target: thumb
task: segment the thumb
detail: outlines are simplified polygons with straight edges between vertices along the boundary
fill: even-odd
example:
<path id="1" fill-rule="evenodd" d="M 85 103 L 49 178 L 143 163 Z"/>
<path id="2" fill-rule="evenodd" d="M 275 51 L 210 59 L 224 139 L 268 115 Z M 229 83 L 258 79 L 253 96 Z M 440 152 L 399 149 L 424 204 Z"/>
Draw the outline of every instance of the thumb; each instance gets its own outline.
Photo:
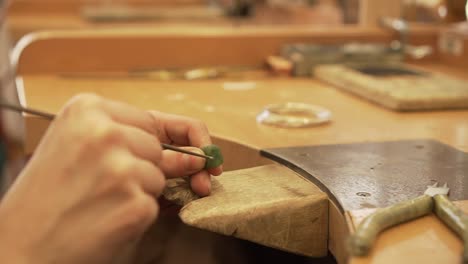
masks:
<path id="1" fill-rule="evenodd" d="M 167 178 L 183 177 L 191 175 L 204 169 L 206 160 L 203 158 L 169 150 L 164 150 L 162 156 L 162 161 L 160 164 L 160 168 L 163 172 Z M 182 149 L 197 153 L 204 154 L 202 150 L 198 148 L 192 147 L 182 147 Z"/>

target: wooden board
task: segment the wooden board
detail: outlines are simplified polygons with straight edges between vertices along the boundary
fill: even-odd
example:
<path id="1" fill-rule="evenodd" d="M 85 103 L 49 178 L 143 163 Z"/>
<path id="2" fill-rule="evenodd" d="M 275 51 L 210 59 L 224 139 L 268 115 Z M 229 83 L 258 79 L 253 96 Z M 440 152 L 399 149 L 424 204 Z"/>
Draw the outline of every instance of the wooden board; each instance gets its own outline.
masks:
<path id="1" fill-rule="evenodd" d="M 143 69 L 153 69 L 210 66 L 262 66 L 268 56 L 279 53 L 283 45 L 293 43 L 337 43 L 358 41 L 386 43 L 391 42 L 392 34 L 376 28 L 365 28 L 353 27 L 313 28 L 301 26 L 248 26 L 238 27 L 215 25 L 196 27 L 192 25 L 163 25 L 156 27 L 131 27 L 125 26 L 118 28 L 113 27 L 109 28 L 102 27 L 94 30 L 68 31 L 45 31 L 30 35 L 21 40 L 15 49 L 13 59 L 18 68 L 18 74 L 38 74 L 86 72 L 121 72 L 125 73 Z M 422 31 L 418 38 L 434 37 L 436 30 Z M 190 42 L 190 48 L 186 47 Z"/>
<path id="2" fill-rule="evenodd" d="M 351 93 L 388 108 L 401 111 L 424 110 L 468 108 L 468 84 L 462 80 L 435 72 L 421 71 L 402 65 L 369 65 L 356 67 L 352 67 L 340 65 L 325 65 L 315 68 L 314 75 L 318 78 L 343 90 Z"/>
<path id="3" fill-rule="evenodd" d="M 414 113 L 405 113 L 393 112 L 344 93 L 311 79 L 247 79 L 160 82 L 149 79 L 117 78 L 69 78 L 30 75 L 19 79 L 18 85 L 25 105 L 51 112 L 56 113 L 68 99 L 81 92 L 93 92 L 109 98 L 126 102 L 144 109 L 153 109 L 191 116 L 203 120 L 215 136 L 238 143 L 242 143 L 254 149 L 307 145 L 311 145 L 424 138 L 434 139 L 466 151 L 468 150 L 468 136 L 464 131 L 468 131 L 468 111 L 449 111 Z M 299 129 L 287 129 L 257 124 L 256 117 L 267 104 L 296 101 L 323 106 L 332 112 L 332 122 L 322 126 Z M 27 132 L 26 141 L 27 152 L 31 153 L 41 137 L 48 122 L 44 121 L 46 126 L 36 126 L 37 119 L 29 116 L 26 119 Z M 249 89 L 239 90 L 226 89 L 225 82 L 243 83 L 253 82 Z M 227 119 L 230 122 L 220 122 Z"/>
<path id="4" fill-rule="evenodd" d="M 280 165 L 269 165 L 260 167 L 228 172 L 213 179 L 213 188 L 210 196 L 197 199 L 189 189 L 187 182 L 182 179 L 170 180 L 164 194 L 167 199 L 175 201 L 184 205 L 179 214 L 185 224 L 229 236 L 237 237 L 282 250 L 311 257 L 319 257 L 326 256 L 328 251 L 328 202 L 326 194 L 319 190 L 316 186 L 292 171 Z"/>
<path id="5" fill-rule="evenodd" d="M 63 13 L 73 14 L 74 13 L 78 13 L 81 7 L 88 5 L 101 5 L 108 4 L 100 0 L 46 0 L 41 1 L 31 0 L 12 0 L 10 6 L 10 12 L 15 14 L 20 13 L 33 14 L 42 13 L 46 14 Z M 201 5 L 206 3 L 202 0 L 125 0 L 125 5 L 136 6 L 173 6 L 196 5 Z"/>

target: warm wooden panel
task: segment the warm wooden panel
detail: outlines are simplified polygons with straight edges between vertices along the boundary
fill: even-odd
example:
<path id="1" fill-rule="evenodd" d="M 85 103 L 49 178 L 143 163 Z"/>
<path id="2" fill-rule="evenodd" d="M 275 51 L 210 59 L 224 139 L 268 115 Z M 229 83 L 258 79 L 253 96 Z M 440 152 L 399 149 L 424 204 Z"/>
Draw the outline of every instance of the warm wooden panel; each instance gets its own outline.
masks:
<path id="1" fill-rule="evenodd" d="M 74 72 L 124 71 L 137 68 L 188 67 L 207 65 L 262 65 L 267 56 L 279 53 L 280 49 L 284 44 L 295 43 L 337 43 L 361 41 L 366 42 L 389 42 L 393 36 L 389 33 L 378 29 L 369 29 L 354 27 L 318 28 L 292 27 L 244 27 L 240 28 L 226 27 L 202 27 L 198 28 L 170 26 L 156 30 L 134 30 L 130 28 L 118 30 L 98 30 L 74 32 L 67 31 L 61 32 L 46 32 L 28 36 L 21 41 L 17 47 L 16 56 L 19 74 L 42 73 Z"/>
<path id="2" fill-rule="evenodd" d="M 18 40 L 29 33 L 46 30 L 79 30 L 100 28 L 105 27 L 110 28 L 123 27 L 146 28 L 158 28 L 170 24 L 183 25 L 186 27 L 192 27 L 198 25 L 225 25 L 230 26 L 232 23 L 225 18 L 211 15 L 213 10 L 209 11 L 207 1 L 201 0 L 138 0 L 116 1 L 80 0 L 48 0 L 44 1 L 30 0 L 17 0 L 12 3 L 8 9 L 7 21 L 14 41 Z M 85 13 L 89 15 L 90 10 L 101 10 L 110 6 L 113 10 L 117 9 L 121 11 L 125 9 L 133 15 L 132 19 L 120 16 L 120 20 L 116 21 L 102 21 L 98 22 L 94 21 L 85 15 Z M 194 20 L 194 13 L 198 14 Z"/>
<path id="3" fill-rule="evenodd" d="M 397 18 L 401 17 L 402 11 L 402 0 L 395 0 L 391 1 L 385 0 L 361 0 L 359 8 L 359 24 L 366 26 L 375 26 L 379 24 L 379 18 L 386 17 Z"/>
<path id="4" fill-rule="evenodd" d="M 294 43 L 334 44 L 348 42 L 368 42 L 389 43 L 395 36 L 390 32 L 376 28 L 362 28 L 353 26 L 326 28 L 309 28 L 301 26 L 265 26 L 261 27 L 247 26 L 239 28 L 222 26 L 202 27 L 190 27 L 182 25 L 167 25 L 156 29 L 138 29 L 127 27 L 117 30 L 106 29 L 75 32 L 71 31 L 63 31 L 43 32 L 27 36 L 17 45 L 14 58 L 20 74 L 41 73 L 74 72 L 126 71 L 134 69 L 172 67 L 186 67 L 216 65 L 245 65 L 258 66 L 263 64 L 267 56 L 278 53 L 283 45 Z M 418 28 L 412 35 L 411 42 L 417 44 L 424 43 L 435 47 L 439 28 Z M 434 53 L 430 58 L 434 59 L 438 55 Z"/>
<path id="5" fill-rule="evenodd" d="M 226 80 L 161 82 L 149 79 L 113 78 L 73 78 L 45 76 L 24 76 L 24 93 L 27 105 L 55 113 L 70 97 L 81 92 L 93 92 L 109 98 L 124 101 L 145 109 L 155 108 L 159 110 L 192 116 L 204 120 L 214 134 L 258 149 L 272 147 L 341 143 L 422 138 L 430 138 L 439 140 L 462 150 L 468 150 L 468 111 L 451 111 L 400 113 L 390 111 L 354 97 L 312 79 L 264 79 L 256 80 L 251 88 L 246 90 L 227 90 L 224 85 Z M 330 109 L 333 115 L 331 123 L 323 126 L 300 129 L 286 129 L 256 124 L 256 116 L 268 104 L 288 101 L 297 101 L 313 104 L 317 104 Z M 28 130 L 32 139 L 44 131 Z M 27 146 L 29 151 L 34 150 L 35 142 Z M 230 122 L 220 122 L 227 119 Z"/>
<path id="6" fill-rule="evenodd" d="M 86 5 L 104 5 L 103 1 L 97 0 L 43 0 L 39 1 L 35 0 L 11 0 L 10 11 L 12 13 L 73 13 L 79 11 L 80 8 Z M 191 5 L 206 4 L 206 1 L 202 0 L 125 0 L 125 4 L 136 6 L 141 6 L 176 5 Z"/>

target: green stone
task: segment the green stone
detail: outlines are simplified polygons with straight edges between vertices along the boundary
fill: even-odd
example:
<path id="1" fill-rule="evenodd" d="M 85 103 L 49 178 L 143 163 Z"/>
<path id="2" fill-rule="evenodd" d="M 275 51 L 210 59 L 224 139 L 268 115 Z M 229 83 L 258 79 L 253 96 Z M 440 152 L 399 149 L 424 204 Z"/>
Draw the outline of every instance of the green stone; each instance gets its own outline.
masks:
<path id="1" fill-rule="evenodd" d="M 213 159 L 206 159 L 206 161 L 205 168 L 208 169 L 215 168 L 223 164 L 224 160 L 222 155 L 221 150 L 218 146 L 214 145 L 209 145 L 201 148 L 205 154 L 206 155 L 213 157 Z"/>

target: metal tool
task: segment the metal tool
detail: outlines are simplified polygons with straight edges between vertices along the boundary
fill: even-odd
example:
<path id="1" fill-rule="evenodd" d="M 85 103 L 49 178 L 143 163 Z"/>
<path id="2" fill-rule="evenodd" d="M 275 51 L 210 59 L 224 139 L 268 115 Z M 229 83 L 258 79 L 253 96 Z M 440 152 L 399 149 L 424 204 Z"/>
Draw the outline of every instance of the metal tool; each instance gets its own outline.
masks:
<path id="1" fill-rule="evenodd" d="M 23 107 L 19 105 L 9 103 L 2 101 L 0 101 L 0 108 L 2 108 L 18 112 L 22 112 L 39 116 L 43 117 L 49 120 L 53 120 L 56 116 L 53 114 L 38 110 L 29 108 Z M 162 148 L 165 149 L 171 150 L 177 152 L 184 153 L 190 155 L 212 160 L 212 159 L 215 159 L 211 156 L 206 155 L 197 153 L 182 149 L 181 148 L 170 145 L 169 144 L 161 143 Z"/>
<path id="2" fill-rule="evenodd" d="M 55 115 L 41 111 L 23 107 L 18 105 L 12 104 L 5 102 L 0 102 L 0 107 L 3 108 L 14 111 L 19 112 L 23 112 L 39 116 L 43 117 L 50 120 L 54 119 Z"/>
<path id="3" fill-rule="evenodd" d="M 359 225 L 350 239 L 350 250 L 352 255 L 357 256 L 364 256 L 368 254 L 377 236 L 384 230 L 391 227 L 426 215 L 434 212 L 437 217 L 452 230 L 463 240 L 464 248 L 462 258 L 462 263 L 468 263 L 468 216 L 452 202 L 448 198 L 449 189 L 446 183 L 439 187 L 437 182 L 427 188 L 423 195 L 410 200 L 401 202 L 386 208 L 382 208 L 377 210 L 372 214 L 366 217 Z"/>

